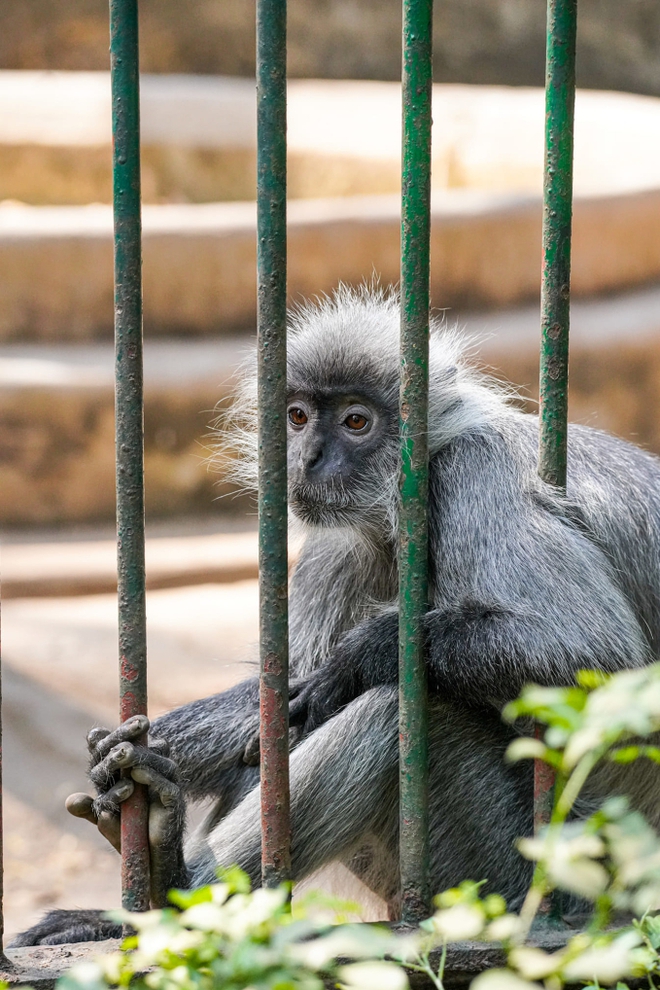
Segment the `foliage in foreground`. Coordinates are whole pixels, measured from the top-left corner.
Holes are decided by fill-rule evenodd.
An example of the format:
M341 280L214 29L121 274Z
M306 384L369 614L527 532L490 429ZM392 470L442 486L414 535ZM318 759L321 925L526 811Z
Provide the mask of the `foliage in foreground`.
M660 979L660 917L653 914L660 906L660 838L639 813L629 808L625 798L610 798L591 817L575 822L570 815L592 772L604 759L625 764L642 758L660 764L660 748L646 739L660 729L660 664L643 670L627 671L608 677L584 671L575 687L558 689L530 687L504 713L510 721L525 716L546 727L542 739L520 737L510 746L509 759L537 758L551 765L558 776L551 825L541 835L519 841L520 854L535 863L533 880L520 914L507 913L505 901L495 894L481 898L481 883L467 882L435 898L436 911L415 939L397 937L384 928L346 923L351 907L309 897L290 909L287 889L250 891L246 877L238 869L227 872L220 883L190 892L172 891L172 908L140 915L114 914L135 927L136 935L125 940L121 951L75 967L59 982L58 990L103 990L130 985L140 990L322 990L324 982L352 990L404 990L408 985L406 970L422 972L442 990L446 947L451 942L475 939L500 942L506 951L507 967L483 973L473 981L471 990L559 990L568 983L595 988L614 985L626 990L624 979L644 977L652 990ZM586 926L559 951L548 952L524 943L546 899L555 890L578 896L593 907ZM431 951L441 948L440 965L431 966ZM628 924L616 925L622 914L637 919Z

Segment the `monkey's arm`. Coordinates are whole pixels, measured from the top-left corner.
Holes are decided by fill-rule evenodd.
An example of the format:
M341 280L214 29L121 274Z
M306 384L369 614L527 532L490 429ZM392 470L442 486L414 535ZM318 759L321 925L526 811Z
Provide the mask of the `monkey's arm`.
M549 685L570 684L581 667L610 671L643 665L649 660L649 645L606 553L592 537L564 515L559 498L550 512L527 486L527 480L500 436L494 434L463 441L438 455L433 464L429 502L431 582L434 605L425 618L430 689L467 704L503 706L529 681ZM292 707L292 720L309 732L368 688L397 681L398 618L395 607L357 625L341 638L330 661L312 675Z
M585 668L612 671L642 665L648 660L643 637L634 617L622 602L614 614L604 602L592 601L583 615L571 609L571 596L567 593L565 613L556 623L541 609L510 608L490 602L467 599L452 608L431 610L425 617L429 690L469 705L503 705L517 696L525 684L564 685L573 683L576 672ZM343 637L330 660L309 677L291 706L291 723L302 726L305 736L363 692L379 686L398 682L398 614L389 611L356 627Z
M259 683L257 678L250 678L219 694L194 701L161 716L152 723L151 732L155 737L166 740L179 771L182 787L188 797L195 799L210 795L222 797L224 803L233 801L233 793L236 787L242 788L242 779L247 769L243 761L243 754L247 743L259 727Z

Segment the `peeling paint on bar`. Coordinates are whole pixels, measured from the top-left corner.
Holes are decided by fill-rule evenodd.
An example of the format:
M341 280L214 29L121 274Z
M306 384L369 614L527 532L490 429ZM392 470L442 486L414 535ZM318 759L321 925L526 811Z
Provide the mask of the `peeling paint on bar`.
M115 290L115 361L116 459L120 696L120 720L124 721L137 714L147 714L147 683L144 525L142 295L139 85L138 17L137 0L110 0L111 69L112 83L114 242ZM149 867L147 788L136 784L133 796L121 805L122 901L124 907L132 911L149 909Z
M260 696L261 809L262 831L262 881L265 887L276 886L290 877L289 736L288 693L287 439L286 412L286 139L286 0L257 0L257 144L258 392L260 653L261 661Z
M400 411L401 451L399 561L399 666L400 774L400 864L402 891L402 920L413 924L429 914L428 757L428 724L426 675L424 651L424 616L428 609L428 537L427 514L428 476L428 394L430 231L431 119L432 69L432 0L403 0L403 105L401 283L401 366Z

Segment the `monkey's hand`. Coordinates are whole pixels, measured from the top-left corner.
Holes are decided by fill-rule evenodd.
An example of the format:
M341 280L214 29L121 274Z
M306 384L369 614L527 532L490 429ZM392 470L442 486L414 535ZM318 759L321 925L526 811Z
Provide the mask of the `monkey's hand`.
M398 676L398 613L394 610L388 610L359 624L342 636L330 658L307 678L290 682L289 724L291 728L290 743L291 747L322 725L358 696L373 687L396 683ZM257 763L259 758L259 734L257 730L245 748L244 761L249 764Z
M149 814L149 833L152 906L157 907L167 904L167 891L173 887L187 887L189 879L184 860L182 843L185 811L176 764L169 758L169 745L163 740L149 738L147 748L136 743L149 730L149 720L144 716L134 716L112 731L102 728L92 729L87 738L90 760L89 776L97 791L97 798L84 794L73 794L66 801L67 810L76 817L83 818L93 823L117 851L121 851L120 806L133 792L135 781L148 787Z
M374 687L398 683L398 616L395 611L389 610L358 624L342 636L330 658L304 681L290 705L290 725L301 728L302 736L306 736L324 723L362 693Z
M249 766L258 766L260 761L260 730L258 726L257 728L245 746L243 753L243 762ZM289 682L289 703L298 696L298 692L304 687L307 682L302 680L297 680ZM300 740L302 735L300 729L296 726L290 726L289 737L289 749L292 750Z

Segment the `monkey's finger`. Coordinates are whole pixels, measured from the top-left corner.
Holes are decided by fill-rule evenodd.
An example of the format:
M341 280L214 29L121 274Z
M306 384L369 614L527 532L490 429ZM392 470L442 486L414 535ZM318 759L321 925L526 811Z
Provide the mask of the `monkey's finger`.
M99 817L98 824L99 831L114 848L117 852L121 853L121 830L120 819L118 815L109 811L103 811Z
M174 779L177 775L176 763L142 746L134 746L130 741L125 741L114 747L103 760L90 770L90 777L92 782L103 791L119 770L142 766L151 767L161 774Z
M115 746L125 741L130 742L138 739L147 732L150 724L148 718L143 715L138 715L124 721L119 727L100 738L96 742L93 754L98 761L105 758Z
M299 679L289 681L289 700L296 698L300 693L307 683L306 679L301 678Z
M181 797L181 793L179 787L166 777L150 767L144 766L132 768L131 773L133 780L149 787L150 798L157 797L165 808L177 807Z
M75 817L84 819L95 825L97 824L97 817L94 811L94 800L90 795L83 793L75 793L67 797L65 804L66 810Z
M170 744L165 739L159 738L152 738L150 737L148 741L149 749L163 756L169 756L170 752Z
M87 744L90 751L94 751L101 740L105 737L110 734L110 729L103 727L93 727L88 733L86 737Z
M295 726L302 727L305 723L308 717L309 701L309 692L303 691L289 704L289 722L290 726Z
M133 780L129 777L122 778L107 791L96 798L93 803L93 812L97 820L100 821L102 815L108 813L118 816L120 804L128 798L134 792L134 785Z

